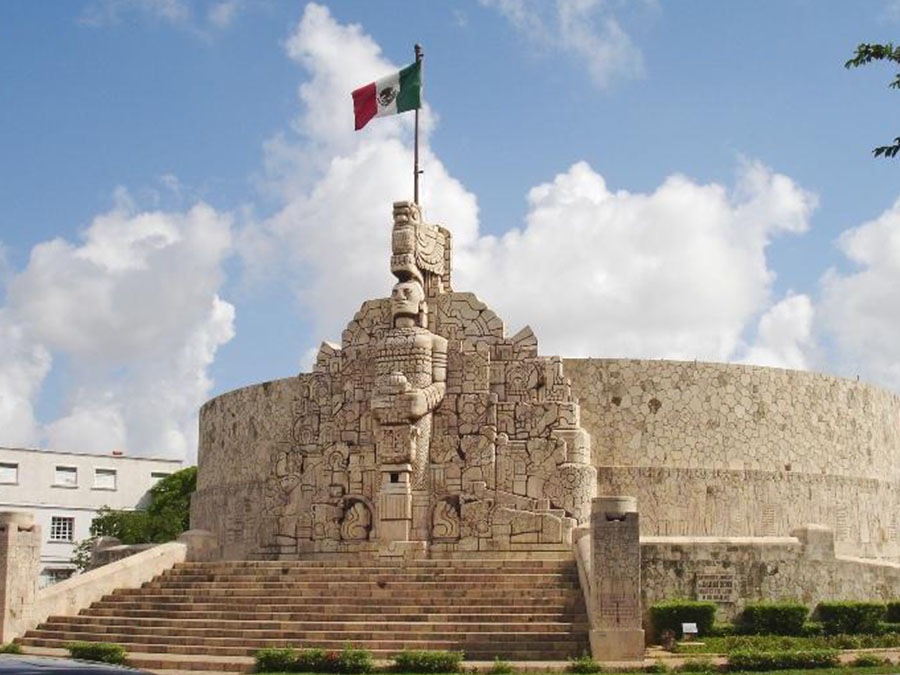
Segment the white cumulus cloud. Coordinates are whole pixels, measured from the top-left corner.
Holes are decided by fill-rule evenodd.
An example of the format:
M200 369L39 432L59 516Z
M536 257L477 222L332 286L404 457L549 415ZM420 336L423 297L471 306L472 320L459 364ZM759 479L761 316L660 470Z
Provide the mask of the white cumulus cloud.
M877 218L842 233L837 245L856 269L845 273L832 269L824 275L821 309L823 327L833 336L839 352L837 357L847 374L857 373L865 378L900 390L900 288L900 198Z
M536 47L567 54L585 65L593 82L600 87L606 87L614 77L642 77L644 70L642 53L622 27L605 0L480 0L483 5L497 10Z
M485 237L457 255L458 280L492 303L513 329L528 322L536 331L544 352L576 356L606 356L722 360L736 358L742 348L741 335L770 304L770 286L774 276L767 264L765 250L771 239L784 232L803 232L816 202L815 196L759 163L742 163L734 190L715 184L699 184L681 175L671 176L651 194L611 190L603 177L582 161L550 182L533 188L528 195L529 210L524 228L511 230L501 237Z
M22 410L23 429L14 434L4 428L2 444L49 444L63 449L100 451L126 449L134 454L191 457L196 446L196 411L213 385L206 372L218 348L233 336L234 308L217 295L224 278L222 264L231 251L231 220L201 202L186 212L139 212L123 197L114 209L95 218L77 244L58 238L33 247L27 266L8 281L4 314L5 337L18 351L12 366L0 362L0 400L13 402L1 407ZM62 415L41 425L28 421L39 387L55 356L65 363L67 388Z

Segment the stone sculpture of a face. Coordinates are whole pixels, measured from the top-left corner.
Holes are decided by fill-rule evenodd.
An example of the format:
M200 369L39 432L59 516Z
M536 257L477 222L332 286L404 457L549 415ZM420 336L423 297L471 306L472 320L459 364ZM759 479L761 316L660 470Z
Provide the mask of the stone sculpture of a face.
M418 281L413 279L399 282L394 286L391 295L391 301L392 315L395 320L401 317L411 317L417 320L425 298L424 290Z

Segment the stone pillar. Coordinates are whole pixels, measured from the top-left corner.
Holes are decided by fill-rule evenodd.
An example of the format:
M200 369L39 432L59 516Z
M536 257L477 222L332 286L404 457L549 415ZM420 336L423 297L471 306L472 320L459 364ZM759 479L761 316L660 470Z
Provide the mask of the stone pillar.
M0 604L2 608L0 619L0 643L5 643L21 635L30 627L29 622L32 614L37 588L40 563L41 539L41 527L34 524L33 514L25 512L0 512Z
M625 661L642 660L644 655L644 632L641 627L641 563L639 533L639 520L635 498L626 496L603 496L592 499L591 524L591 570L592 610L590 640L592 654L595 659L606 661Z

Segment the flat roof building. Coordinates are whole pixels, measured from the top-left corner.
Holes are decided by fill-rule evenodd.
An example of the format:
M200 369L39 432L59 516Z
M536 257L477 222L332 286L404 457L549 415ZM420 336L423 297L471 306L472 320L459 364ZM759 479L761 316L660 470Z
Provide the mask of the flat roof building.
M50 450L0 447L0 510L31 511L42 530L41 570L41 586L69 577L75 569L71 561L76 543L90 536L89 527L99 509L104 506L119 510L132 510L146 505L149 490L158 480L182 468L182 460L126 456L118 452L109 454L81 453Z

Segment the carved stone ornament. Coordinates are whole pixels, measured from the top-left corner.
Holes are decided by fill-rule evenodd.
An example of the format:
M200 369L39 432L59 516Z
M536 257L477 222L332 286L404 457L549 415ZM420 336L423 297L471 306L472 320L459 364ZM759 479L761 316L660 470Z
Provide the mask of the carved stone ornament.
M472 293L451 290L451 235L444 227L425 222L418 205L399 201L393 207L390 271L397 278L390 297L366 301L343 332L341 345L322 343L313 372L301 375L284 440L273 456L271 473L263 490L272 523L271 543L283 556L310 551L399 551L403 541L460 551L565 548L570 545L572 528L588 519L597 476L590 462L590 437L579 424L579 410L558 358L538 356L536 339L528 327L507 338L501 319Z

